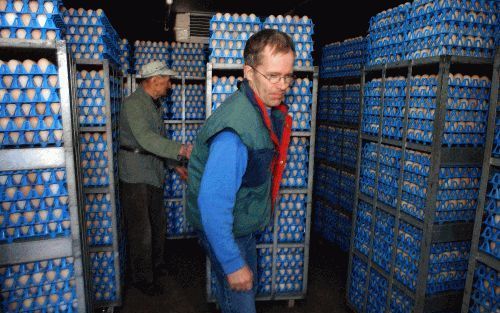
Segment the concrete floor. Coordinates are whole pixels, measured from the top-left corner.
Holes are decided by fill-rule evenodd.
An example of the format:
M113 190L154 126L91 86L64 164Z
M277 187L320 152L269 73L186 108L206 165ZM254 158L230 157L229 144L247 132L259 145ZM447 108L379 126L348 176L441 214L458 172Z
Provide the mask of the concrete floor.
M216 312L215 305L206 303L205 260L203 251L198 245L196 239L186 239L182 240L167 240L167 257L168 274L162 282L165 289L164 295L153 297L147 296L132 287L126 288L123 306L115 310L121 313L212 313ZM346 313L350 312L345 303L345 284L347 276L348 254L313 235L311 239L308 290L306 300L296 300L294 307L288 309L288 301L257 302L257 313Z

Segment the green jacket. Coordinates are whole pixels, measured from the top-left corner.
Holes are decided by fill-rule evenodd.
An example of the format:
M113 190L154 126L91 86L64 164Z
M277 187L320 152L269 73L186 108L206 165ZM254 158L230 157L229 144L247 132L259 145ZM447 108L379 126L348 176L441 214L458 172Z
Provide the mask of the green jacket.
M233 228L234 236L246 235L264 228L269 222L271 215L271 209L272 161L276 154L276 149L271 138L270 133L263 120L262 114L257 105L253 103L253 93L248 85L243 83L241 88L223 103L207 120L205 124L198 134L191 156L188 169L189 175L188 179L186 217L189 223L197 229L203 230L200 213L197 201L202 177L209 154L210 140L221 131L229 129L236 132L248 150L248 158L246 170L243 177L241 186L237 193L233 213L234 217ZM282 130L285 114L278 110L272 111L273 128Z
M135 92L125 99L121 109L120 126L120 146L135 148L139 148L153 154L153 155L138 154L130 151L120 150L118 155L119 161L119 176L121 180L130 183L144 183L162 188L165 177L164 159L176 160L181 144L166 138L161 108L157 107L150 96L149 96L140 85Z

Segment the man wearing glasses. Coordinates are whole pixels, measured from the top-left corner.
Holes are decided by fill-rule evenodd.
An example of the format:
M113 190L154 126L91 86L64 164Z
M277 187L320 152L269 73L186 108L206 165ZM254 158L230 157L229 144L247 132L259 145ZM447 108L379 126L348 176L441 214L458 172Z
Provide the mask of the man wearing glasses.
M221 105L207 121L198 134L188 167L187 214L188 221L198 230L200 241L210 259L216 279L216 297L223 313L254 313L257 282L257 262L255 232L262 230L269 224L276 201L285 164L291 130L291 118L288 114L288 109L283 103L285 93L294 81L293 68L295 57L294 43L287 34L279 31L266 29L255 34L247 41L244 52L244 80L238 90Z

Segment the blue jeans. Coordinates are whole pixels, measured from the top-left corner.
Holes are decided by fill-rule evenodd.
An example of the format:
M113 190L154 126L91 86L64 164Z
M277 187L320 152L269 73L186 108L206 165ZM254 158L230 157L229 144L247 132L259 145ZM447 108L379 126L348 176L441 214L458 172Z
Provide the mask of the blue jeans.
M216 299L223 313L256 313L255 302L255 296L258 282L257 273L257 255L255 234L252 234L240 237L236 237L235 239L240 251L241 255L244 259L248 267L252 270L253 276L253 290L242 292L231 290L225 274L210 245L204 233L200 231L198 233L201 245L203 246L211 263L211 269L215 277L215 293Z

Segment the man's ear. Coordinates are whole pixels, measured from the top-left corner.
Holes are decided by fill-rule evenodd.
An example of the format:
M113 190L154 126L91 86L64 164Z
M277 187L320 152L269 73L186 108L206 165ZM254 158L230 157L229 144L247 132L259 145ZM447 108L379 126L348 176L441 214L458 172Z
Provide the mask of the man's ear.
M253 72L254 74L252 67L248 65L244 65L243 69L244 73L244 78L245 78L250 81L253 81Z

